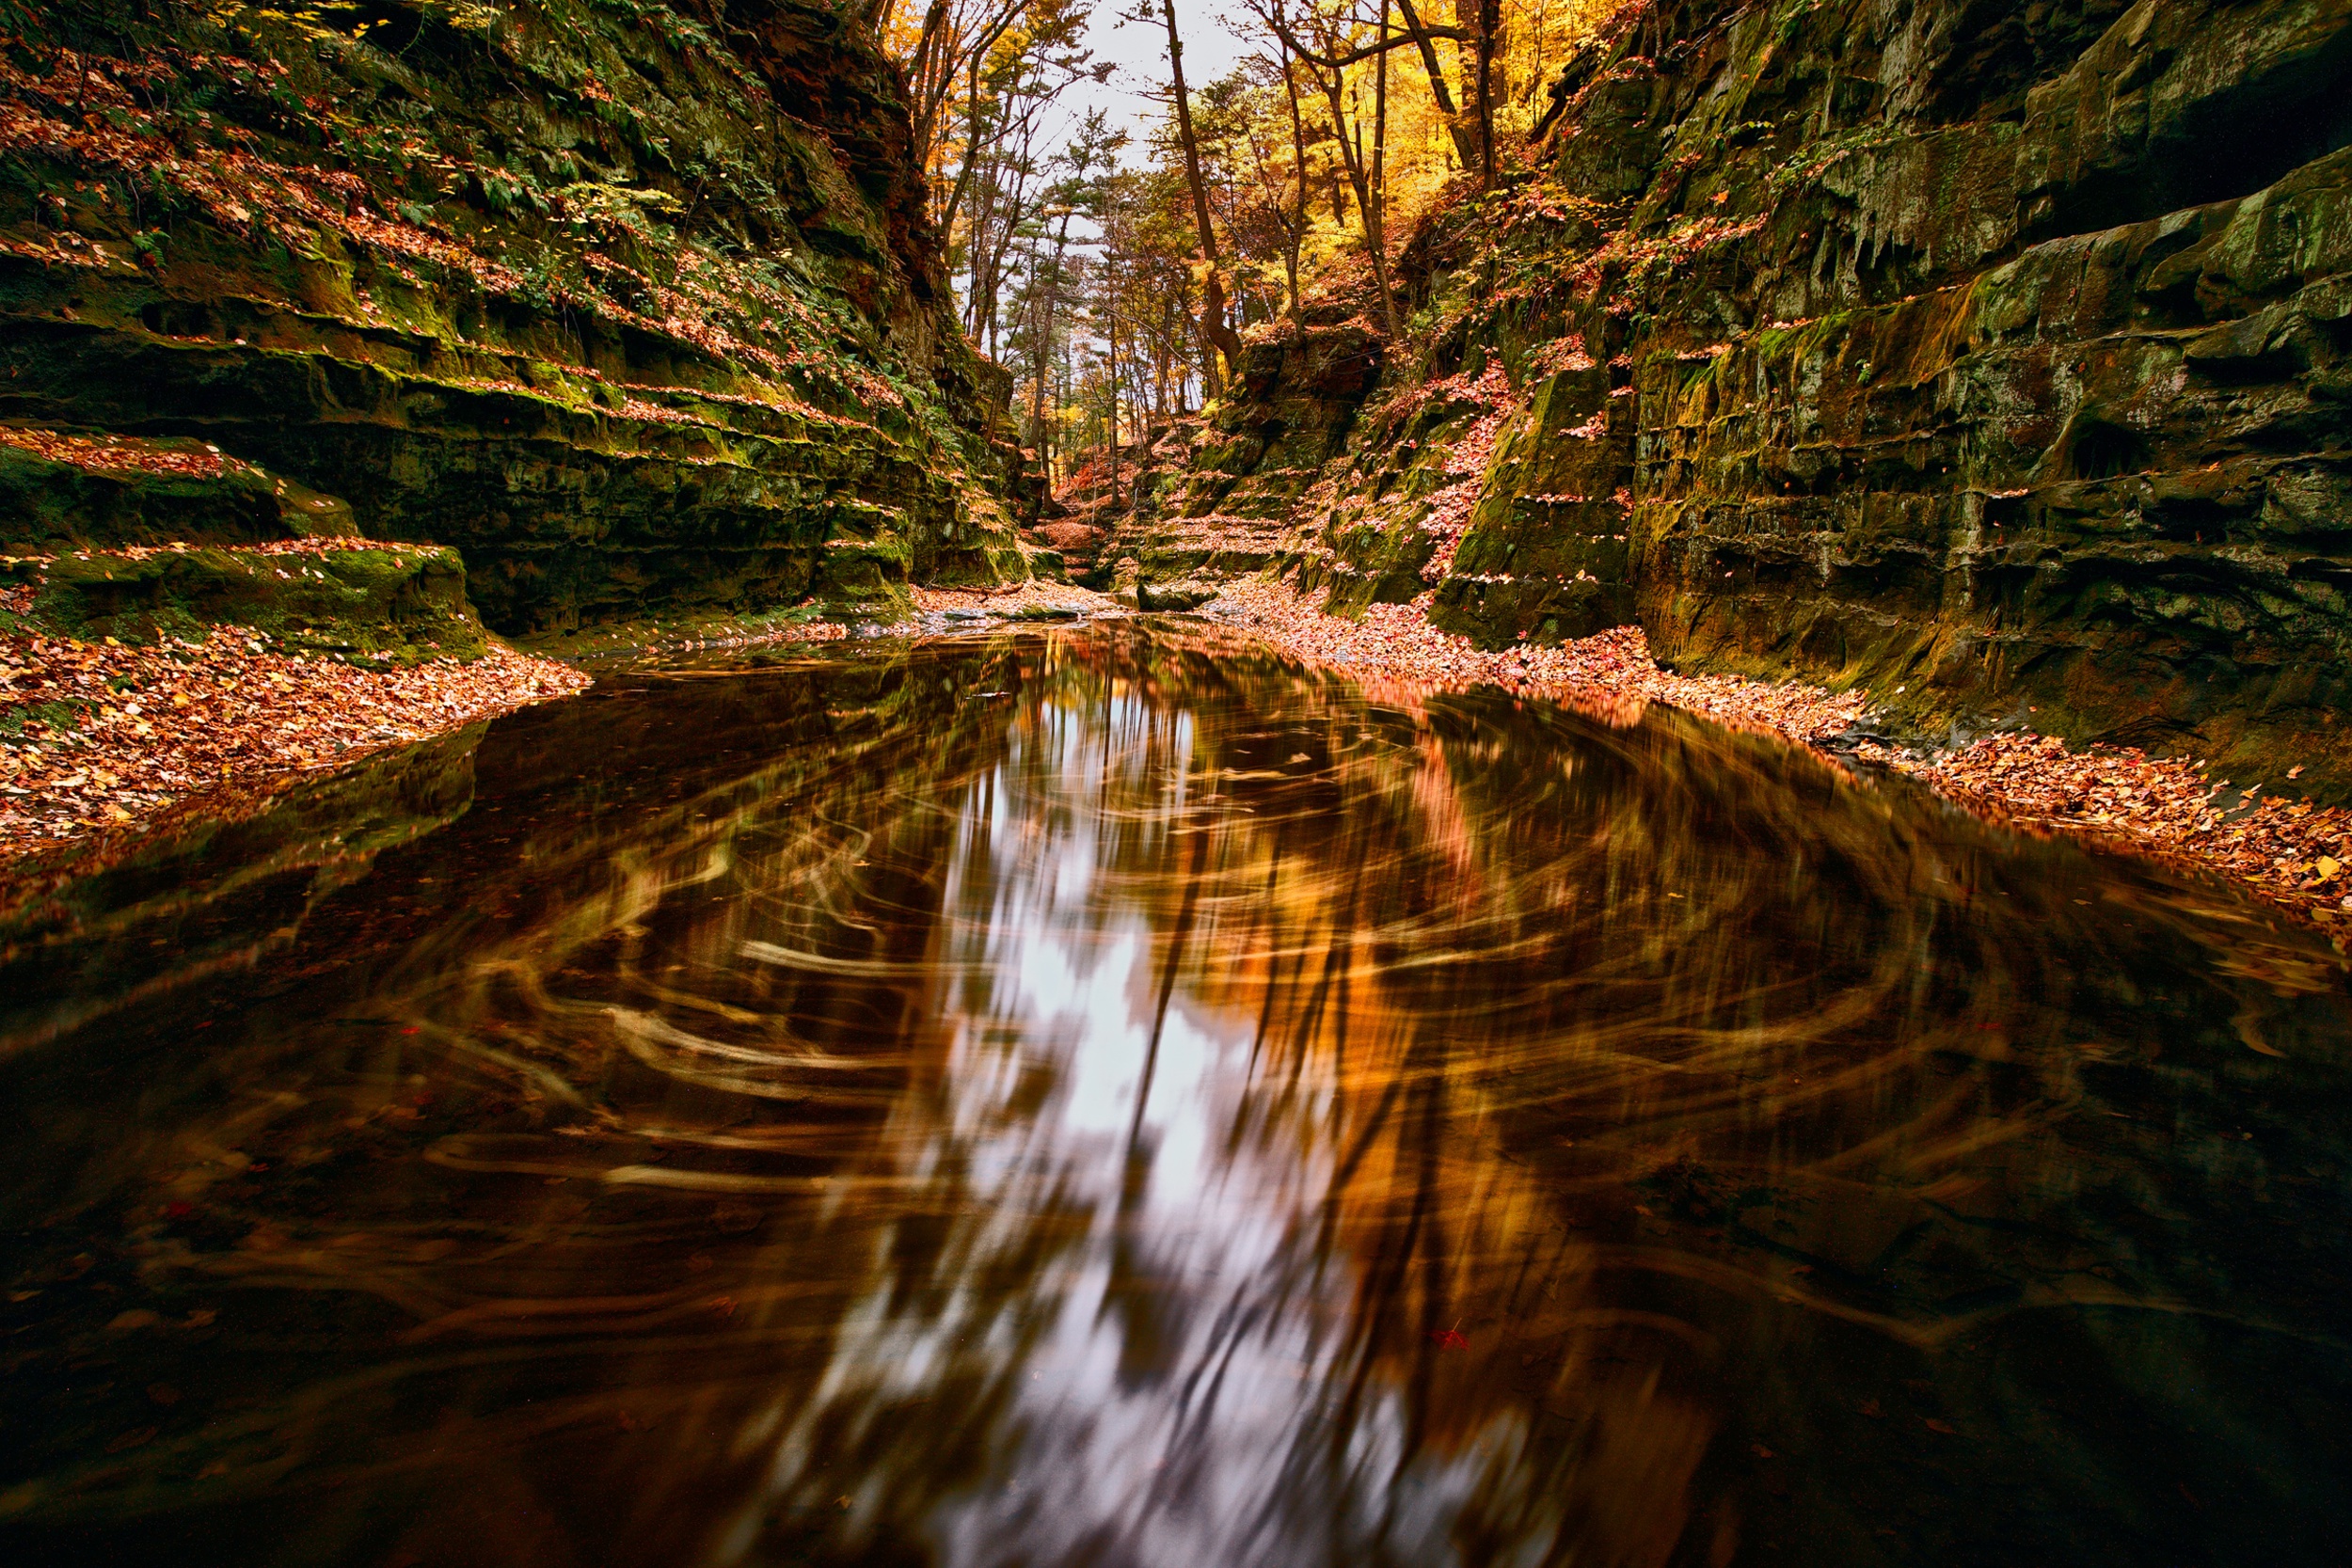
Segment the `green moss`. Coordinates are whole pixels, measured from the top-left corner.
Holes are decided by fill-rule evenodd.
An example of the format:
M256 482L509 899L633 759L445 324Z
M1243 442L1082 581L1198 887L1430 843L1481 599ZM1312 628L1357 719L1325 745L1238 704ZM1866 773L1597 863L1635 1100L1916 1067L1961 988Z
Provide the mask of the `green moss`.
M934 561L957 578L1023 571L1012 518L993 499L1009 471L988 438L990 378L947 319L898 80L865 35L809 0L780 0L715 32L697 9L627 0L544 0L495 8L423 2L375 12L230 7L191 13L68 0L46 20L99 52L91 88L124 142L101 145L61 132L0 166L0 414L27 422L143 433L190 432L278 478L348 499L367 536L433 540L464 548L485 616L509 631L632 617L669 599L706 600L723 583L733 611L804 595L827 539L901 532L900 577ZM159 499L125 524L100 499L61 495L44 505L39 536L84 543L270 537L266 517L195 522ZM84 92L80 80L17 91L27 114L67 125ZM144 167L104 150L135 145Z
M516 640L517 648L545 657L587 663L665 648L729 644L790 634L819 621L891 622L903 618L910 607L901 589L866 605L849 601L833 604L812 602L749 614L705 611L670 612L535 634Z
M348 549L322 555L264 553L223 547L161 551L145 557L64 555L49 565L33 603L34 620L52 631L86 640L110 636L135 642L168 637L201 641L213 626L237 626L262 634L280 648L389 663L411 663L437 657L476 658L487 648L486 636L466 599L464 567L455 551L441 547L405 546L395 549Z
M351 511L341 501L248 465L233 465L213 477L129 465L167 460L218 463L216 454L190 439L137 440L108 436L107 447L131 460L120 466L51 460L17 446L0 443L0 547L28 552L174 542L246 543L354 533Z

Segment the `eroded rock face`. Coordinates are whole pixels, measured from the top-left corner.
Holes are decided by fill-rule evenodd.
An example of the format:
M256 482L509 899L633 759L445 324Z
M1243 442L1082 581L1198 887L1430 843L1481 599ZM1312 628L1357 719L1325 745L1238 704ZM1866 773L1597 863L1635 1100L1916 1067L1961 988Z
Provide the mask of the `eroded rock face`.
M1303 323L1264 329L1247 346L1233 393L1211 419L1189 417L1151 432L1129 450L1129 494L1100 519L1107 541L1089 559L1099 563L1133 554L1144 591L1159 584L1162 601L1188 608L1212 596L1207 583L1264 568L1283 556L1292 522L1314 503L1327 469L1345 457L1358 408L1379 382L1387 345L1361 323L1311 317ZM1064 500L1101 502L1101 495L1082 488Z
M897 72L839 10L805 0L687 0L626 8L562 1L460 6L408 0L316 17L72 0L40 9L52 35L0 53L0 420L20 427L199 440L345 504L366 535L457 546L485 619L503 631L537 630L674 609L757 609L804 598L873 599L907 579L991 580L1025 572L1002 497L1019 453L993 443L1000 386L954 329ZM53 506L37 521L0 517L0 539L57 530Z
M1365 402L1342 397L1350 441L1287 545L1300 574L1344 604L1432 592L1435 618L1487 641L1573 636L1638 616L1661 657L1687 663L1868 686L1908 721L1930 729L2002 721L2218 757L2226 768L2302 761L2325 791L2352 789L2352 741L2336 725L2352 700L2352 0L2061 0L2028 5L1879 0L1737 6L1697 0L1633 8L1564 73L1534 177L1440 216L1417 240L1403 267L1437 327L1391 352L1388 376Z

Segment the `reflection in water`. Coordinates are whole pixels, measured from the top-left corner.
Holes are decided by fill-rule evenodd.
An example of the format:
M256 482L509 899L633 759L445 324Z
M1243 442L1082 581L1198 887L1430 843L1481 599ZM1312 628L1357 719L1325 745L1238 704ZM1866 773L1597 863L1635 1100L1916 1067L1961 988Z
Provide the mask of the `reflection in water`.
M2017 840L1785 750L1661 712L1628 729L1500 696L1380 697L1193 634L1102 629L643 676L291 803L273 822L10 904L0 1073L19 1133L4 1170L13 1249L0 1531L13 1557L258 1562L1314 1564L2340 1560L2345 1525L2346 1007L2339 960L2224 895L2062 846Z

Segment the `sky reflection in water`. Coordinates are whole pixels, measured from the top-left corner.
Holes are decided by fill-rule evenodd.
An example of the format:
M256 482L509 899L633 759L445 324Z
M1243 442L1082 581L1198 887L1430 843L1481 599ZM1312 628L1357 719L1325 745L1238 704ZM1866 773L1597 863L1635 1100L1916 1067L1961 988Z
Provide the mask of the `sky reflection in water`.
M1181 631L1124 627L615 678L591 698L380 762L221 832L199 830L0 912L0 1079L24 1135L5 1157L12 1265L0 1541L15 1559L273 1562L1362 1564L2342 1560L2345 1536L2345 1005L2336 956L2230 896L2138 865L2008 835L1777 747L1660 712L1630 730L1498 696L1378 696Z

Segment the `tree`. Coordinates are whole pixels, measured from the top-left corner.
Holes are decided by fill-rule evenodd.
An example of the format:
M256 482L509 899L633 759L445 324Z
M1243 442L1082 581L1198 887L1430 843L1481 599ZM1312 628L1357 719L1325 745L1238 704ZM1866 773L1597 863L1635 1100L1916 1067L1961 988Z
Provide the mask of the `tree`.
M1464 167L1475 170L1487 166L1475 128L1481 121L1457 108L1434 48L1435 40L1473 42L1476 35L1462 28L1431 27L1422 22L1410 0L1396 0L1404 24L1403 32L1391 33L1385 3L1376 32L1370 42L1359 42L1355 36L1363 24L1351 6L1328 13L1309 0L1303 16L1295 21L1286 14L1283 0L1252 0L1251 10L1295 53L1310 64L1342 81L1347 69L1368 59L1384 60L1390 51L1409 45L1418 48L1433 101L1444 119ZM1317 37L1317 44L1302 42L1295 25ZM1457 7L1475 6L1484 0L1457 0Z
M1199 147L1182 66L1183 45L1179 33L1174 0L1160 0L1167 31L1175 117L1198 231L1200 253L1204 263L1201 279L1200 335L1222 357L1229 372L1240 363L1241 348L1239 338L1226 319L1224 291L1218 273L1220 255L1206 187L1202 178Z
M1044 251L1044 231L1032 231L1023 339L1017 346L1026 359L1031 396L1028 433L1042 460L1050 461L1052 444L1045 406L1051 369L1063 328L1061 310L1068 289L1072 219L1083 215L1097 217L1104 208L1108 178L1127 137L1110 126L1104 111L1089 110L1068 146L1053 159L1058 176L1047 193L1044 215L1056 220L1049 257Z
M960 80L989 55L1029 9L1033 0L931 0L917 33L899 49L891 49L907 71L910 90L910 110L914 128L914 152L922 167L933 168L938 157L945 112ZM901 20L900 0L881 0L873 12L874 24L886 47L892 45L894 26Z
M1384 0L1373 43L1359 42L1360 24L1350 11L1325 11L1311 3L1295 22L1285 9L1285 0L1252 0L1253 8L1289 56L1309 72L1325 100L1332 133L1364 226L1365 243L1385 325L1392 334L1397 325L1393 293L1387 267L1385 230L1386 195L1377 185L1377 174L1385 171L1387 81L1385 63L1388 50L1405 40L1387 39L1388 9ZM1350 80L1347 66L1365 59L1377 61L1374 140L1368 155L1362 144L1360 118L1349 115Z

